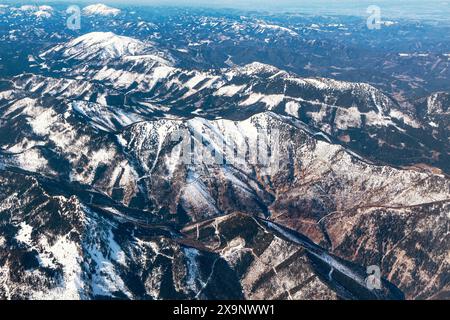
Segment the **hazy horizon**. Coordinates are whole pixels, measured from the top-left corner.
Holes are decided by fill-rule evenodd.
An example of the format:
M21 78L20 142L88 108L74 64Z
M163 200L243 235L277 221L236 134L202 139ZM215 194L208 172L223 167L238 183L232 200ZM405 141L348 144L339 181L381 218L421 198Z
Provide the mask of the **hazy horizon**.
M69 3L73 4L80 3L101 3L123 7L133 5L160 6L176 6L237 9L257 11L286 12L295 12L307 14L327 14L350 15L367 15L366 9L372 5L377 5L382 9L382 14L386 17L427 19L450 19L450 0L426 0L428 1L417 0L344 0L280 0L276 2L267 0L132 0L128 1L118 0L102 0L98 1L86 0L69 1L65 0L55 0L47 1L43 0L25 1L0 0L0 3L16 3L25 4L48 3Z

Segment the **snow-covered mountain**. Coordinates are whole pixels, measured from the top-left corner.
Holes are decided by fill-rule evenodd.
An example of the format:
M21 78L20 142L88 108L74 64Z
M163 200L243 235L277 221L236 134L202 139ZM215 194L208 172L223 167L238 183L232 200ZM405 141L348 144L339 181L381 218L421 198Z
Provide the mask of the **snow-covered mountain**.
M118 38L114 42L118 49L112 48L105 42L92 41L99 36L93 32L49 50L42 56L46 59L45 65L65 66L59 73L69 77L95 79L117 91L113 95L121 101L128 99L126 108L133 113L142 113L142 106L152 105L151 109L146 108L145 113L165 117L169 113L173 116L184 118L199 116L213 118L245 119L257 112L272 111L304 122L311 129L328 141L345 146L373 161L399 166L410 166L419 163L429 164L432 158L433 165L448 173L450 169L449 155L446 151L450 142L439 138L428 129L428 124L423 122L412 113L404 111L395 100L368 84L339 81L321 78L305 78L259 62L224 69L200 71L176 68L176 60L169 52L157 51L151 44L135 43L134 39L102 34L107 38ZM64 64L68 57L75 60L69 69ZM105 104L105 97L98 95L96 103ZM115 61L106 63L105 57L110 58L117 54ZM140 49L128 50L135 46ZM118 59L120 51L124 54Z
M67 44L53 48L42 55L45 57L47 55L60 55L65 59L72 59L80 61L92 60L94 59L103 61L118 58L127 55L136 55L144 52L146 47L144 43L138 40L132 38L116 35L110 32L92 32L84 35L71 41Z
M0 79L0 218L0 297L12 299L83 299L106 298L133 299L417 299L448 298L448 233L450 193L448 139L442 138L448 130L448 95L439 92L417 102L417 114L371 84L299 75L259 61L220 68L188 68L182 55L187 53L143 37L100 31L60 39L33 56L29 71ZM258 21L258 26L249 28L259 35L274 32L297 38L297 31ZM366 285L366 266L380 266L383 278L379 290L370 290ZM90 15L120 14L113 9L96 4L83 10Z
M121 13L121 10L116 8L111 7L104 4L95 4L84 7L82 11L84 15L91 15L110 16L115 16Z

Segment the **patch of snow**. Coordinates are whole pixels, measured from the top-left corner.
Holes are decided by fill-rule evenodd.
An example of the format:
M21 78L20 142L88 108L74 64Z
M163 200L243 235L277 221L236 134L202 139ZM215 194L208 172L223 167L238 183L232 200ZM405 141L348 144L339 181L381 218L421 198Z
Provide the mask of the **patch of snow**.
M116 262L124 266L126 266L126 257L124 252L115 240L114 241L114 236L111 230L109 230L108 237L108 247L110 248L111 252L111 258Z
M79 252L77 245L66 236L63 236L58 238L56 242L52 245L49 244L46 239L42 239L40 242L42 248L45 248L45 252L39 254L40 263L44 266L51 267L55 266L55 260L63 269L63 278L57 286L48 292L44 292L44 291L34 294L34 298L38 299L61 300L77 300L82 298L81 293L83 280L81 278L82 271L81 264L82 259Z
M111 7L108 6L104 4L93 4L83 8L82 12L87 15L96 15L109 16L113 16L117 15L121 13L121 10Z
M168 60L158 55L152 54L144 54L146 55L141 55L127 56L123 57L123 60L126 61L142 62L147 60L151 62L157 62L163 65L171 66L170 65L172 64Z
M196 209L200 210L204 210L206 209L211 210L216 213L218 213L216 206L216 201L209 193L206 186L195 176L193 172L189 172L187 179L188 184L184 188L181 197L184 202L189 206Z
M32 172L36 172L41 170L47 167L47 159L43 158L39 151L35 149L30 149L18 155L16 159L20 167L21 168Z
M385 20L387 21L381 21L381 23L385 26L392 26L397 24L397 22L393 21Z
M47 5L42 5L38 7L40 9L38 10L45 11L53 11L53 8L51 6Z
M197 283L197 280L201 279L199 271L198 259L199 255L200 255L198 250L194 248L184 248L183 251L187 259L187 276L186 283L189 289L190 289L194 292L196 292L200 289Z
M186 82L185 86L191 89L192 89L198 85L200 83L206 79L206 77L204 74L198 73L197 74Z
M361 114L358 109L359 108L353 107L347 109L341 108L337 108L336 113L335 120L335 124L337 128L342 130L346 130L350 128L358 128L360 127L362 123L361 118Z
M53 110L52 109L48 109L38 114L34 119L28 120L28 122L32 129L34 133L40 136L44 136L49 134L51 125L54 123L57 118Z
M382 126L386 127L392 125L393 125L393 123L391 119L373 111L369 111L371 112L365 113L366 119L367 124L373 126Z
M420 128L421 126L416 120L404 113L398 110L392 109L390 112L390 116L397 119L403 120L405 124L406 124L414 128Z
M291 35L292 36L298 36L299 34L291 29L277 25L265 23L266 22L262 22L258 24L258 28L273 30L285 32Z
M317 124L321 123L327 115L327 109L326 107L322 107L321 106L320 111L316 112L307 112L307 115L311 117Z
M438 128L440 126L438 124L432 121L431 122L430 120L429 125L435 128Z
M235 95L245 88L247 86L243 85L229 85L221 87L213 94L217 96L222 96L231 97Z
M255 104L259 102L264 96L263 94L259 93L251 93L246 100L243 101L238 105L243 106L250 106Z
M23 5L19 7L19 10L22 11L34 11L38 9L36 8L39 8L34 5Z
M297 118L299 118L299 112L300 106L297 102L291 101L290 101L286 103L285 108L285 112L289 115L293 116Z
M31 240L31 235L33 228L25 222L21 222L20 224L20 228L15 238L18 241L29 246L31 246L32 245Z
M53 15L52 14L46 11L40 10L39 11L33 12L33 15L39 18L49 18Z
M92 274L92 286L93 294L101 296L111 296L115 292L124 292L130 299L133 295L127 290L123 281L117 273L114 266L103 254L98 247L92 245L87 250L89 254L96 266L96 270L94 274Z

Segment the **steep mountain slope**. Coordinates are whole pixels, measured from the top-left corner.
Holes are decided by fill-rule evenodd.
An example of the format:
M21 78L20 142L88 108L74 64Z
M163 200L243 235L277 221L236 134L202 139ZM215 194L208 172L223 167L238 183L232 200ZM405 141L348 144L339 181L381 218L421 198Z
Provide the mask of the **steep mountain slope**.
M0 256L2 263L0 270L1 297L11 299L90 299L94 298L139 299L239 299L243 298L264 299L335 299L339 296L345 298L402 298L402 294L394 287L385 282L381 291L370 291L363 286L355 287L357 280L353 278L361 269L342 260L333 260L351 273L348 278L342 277L337 269L333 278L328 278L333 266L311 254L312 249L272 235L261 223L248 216L234 215L198 225L186 227L183 231L187 237L170 229L120 216L118 212L101 210L81 203L76 196L67 197L50 195L35 178L21 174L1 172L2 194L1 247L9 247ZM22 188L14 190L7 186L18 184ZM190 236L193 230L197 230L197 239ZM242 234L241 227L245 227L246 233Z
M424 99L417 101L417 108L419 113L425 120L435 136L441 137L448 140L448 132L450 128L450 93L442 92L438 92Z
M337 212L324 218L323 223L332 244L333 252L341 257L354 260L366 265L380 265L386 271L386 278L393 281L408 294L408 298L421 299L449 299L449 269L448 252L449 240L448 231L449 201L438 201L409 207L387 206L358 207L344 212Z
M103 213L82 204L76 196L66 197L49 195L37 180L29 176L1 172L2 190L2 216L0 226L2 230L0 261L0 297L11 299L91 299L95 298L138 299L190 299L194 298L211 299L238 299L242 297L239 283L227 264L215 253L200 250L177 243L176 238L172 239L170 232L150 227L139 227L116 218L112 219Z

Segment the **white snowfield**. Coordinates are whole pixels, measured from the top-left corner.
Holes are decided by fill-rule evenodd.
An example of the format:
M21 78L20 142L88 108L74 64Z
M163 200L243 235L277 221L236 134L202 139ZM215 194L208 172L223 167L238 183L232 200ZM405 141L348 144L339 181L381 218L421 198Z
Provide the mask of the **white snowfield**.
M40 10L33 12L33 15L39 18L49 18L53 15L48 11Z
M117 15L121 13L121 10L116 8L110 7L106 5L102 4L93 4L83 8L83 13L87 15L96 15L109 16L113 16Z
M28 15L30 14L35 17L41 19L47 19L53 16L54 9L50 6L46 5L37 6L39 5L32 5L26 4L19 7L11 7L7 5L1 4L0 5L0 10L3 9L9 9L24 15Z

